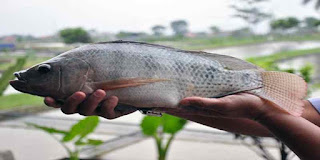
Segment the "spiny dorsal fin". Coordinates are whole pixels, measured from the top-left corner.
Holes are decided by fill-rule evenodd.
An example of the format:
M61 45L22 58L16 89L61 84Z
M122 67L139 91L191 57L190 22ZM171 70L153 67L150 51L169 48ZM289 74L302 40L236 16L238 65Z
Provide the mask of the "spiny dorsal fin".
M233 57L225 55L221 55L217 54L204 52L200 51L186 51L193 54L195 54L200 55L207 58L217 61L222 64L225 68L225 69L234 70L251 70L249 69L259 70L263 71L263 69L249 62Z
M223 55L216 54L212 53L209 53L201 51L191 51L178 49L166 46L156 44L152 44L143 42L127 41L119 40L118 41L100 42L94 44L99 44L122 43L140 45L144 45L146 46L160 48L174 51L175 52L181 52L191 54L198 56L203 56L203 57L211 59L217 61L223 65L226 69L233 70L245 70L250 69L263 70L263 69L255 65L240 59L234 57Z

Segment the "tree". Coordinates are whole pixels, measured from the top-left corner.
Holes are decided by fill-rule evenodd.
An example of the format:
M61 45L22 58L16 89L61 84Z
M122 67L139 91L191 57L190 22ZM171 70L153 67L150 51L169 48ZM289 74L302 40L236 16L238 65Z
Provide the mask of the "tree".
M221 32L220 28L216 26L211 26L210 29L213 34L215 34Z
M188 23L184 20L178 20L171 22L171 27L175 34L176 35L180 36L184 36L188 31Z
M239 18L245 21L249 26L256 25L261 22L265 20L269 19L273 16L271 14L263 11L258 5L259 4L262 2L270 1L268 0L241 0L239 1L241 2L236 5L231 5L230 7L235 10L236 14L233 15L234 17Z
M160 25L156 25L152 27L152 32L153 30L154 35L159 36L163 35L164 33L162 32L164 32L166 28L164 26Z
M320 8L320 0L314 0L316 1L315 8L316 10ZM312 1L310 0L303 0L303 4L307 4Z
M85 30L80 27L76 28L68 28L64 29L59 32L60 36L62 37L64 42L68 44L79 42L83 43L87 43L91 42L91 38L86 30Z
M312 17L306 17L304 20L304 22L307 28L312 29L313 29L319 26L320 24L320 20L316 18Z
M279 29L281 30L285 30L294 28L299 26L300 22L297 18L293 17L287 17L289 18L280 19L272 21L271 21L270 25L273 30Z

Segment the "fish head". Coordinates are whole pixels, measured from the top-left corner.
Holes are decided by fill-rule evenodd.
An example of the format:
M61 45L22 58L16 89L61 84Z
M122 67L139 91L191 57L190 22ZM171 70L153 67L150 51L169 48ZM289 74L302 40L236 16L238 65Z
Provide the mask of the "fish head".
M46 97L48 96L57 99L65 99L71 95L75 92L81 90L87 79L87 75L89 70L89 65L82 60L75 58L60 58L54 58L36 65L26 70L19 71L14 73L17 79L17 80L10 81L10 85L17 90L26 93L39 96Z

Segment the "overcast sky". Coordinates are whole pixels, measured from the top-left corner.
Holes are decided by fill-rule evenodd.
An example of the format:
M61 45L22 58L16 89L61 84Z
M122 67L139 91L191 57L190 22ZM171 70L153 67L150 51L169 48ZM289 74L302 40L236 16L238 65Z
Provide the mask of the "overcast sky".
M145 31L150 32L150 28L157 23L168 27L171 21L179 19L184 19L188 21L190 25L190 30L195 31L207 31L209 26L216 25L225 30L231 30L245 25L242 21L231 17L233 12L229 7L235 0L0 0L0 35L17 34L31 34L37 36L43 36L51 34L65 27L83 26L86 29L95 29L102 32L110 32L115 33L121 30L130 31ZM266 3L265 8L273 13L277 17L295 16L299 18L303 18L307 16L314 16L319 17L320 13L314 10L313 4L305 5L301 5L302 0L270 0L270 2ZM266 24L262 24L256 30L260 32L266 31L268 28Z

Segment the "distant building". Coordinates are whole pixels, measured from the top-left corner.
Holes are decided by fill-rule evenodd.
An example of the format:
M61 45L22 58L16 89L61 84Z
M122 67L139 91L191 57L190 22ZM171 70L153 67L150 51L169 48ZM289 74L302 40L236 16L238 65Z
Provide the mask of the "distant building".
M16 36L12 36L14 35L10 36L7 36L3 37L3 38L2 42L10 44L8 43L15 43L17 40Z
M1 44L0 42L0 51L4 51L8 50L12 51L16 49L16 48L15 44L11 43L5 43Z

